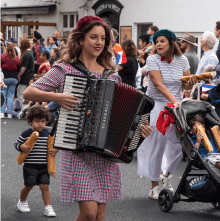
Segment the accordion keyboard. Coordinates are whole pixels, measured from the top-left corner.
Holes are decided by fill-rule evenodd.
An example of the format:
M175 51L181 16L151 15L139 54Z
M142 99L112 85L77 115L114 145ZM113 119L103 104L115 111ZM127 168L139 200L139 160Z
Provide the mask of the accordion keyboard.
M82 117L80 116L84 115L85 109L85 103L84 99L85 91L87 83L87 78L86 78L79 76L74 76L76 75L71 76L67 75L66 78L63 93L69 94L73 94L77 98L80 103L80 105L78 105L78 108L74 108L74 110L70 111L62 107L61 106L59 117L57 128L56 137L54 145L55 146L62 148L72 149L76 149L77 137L77 135L80 131L82 127L81 126L82 122L81 121Z

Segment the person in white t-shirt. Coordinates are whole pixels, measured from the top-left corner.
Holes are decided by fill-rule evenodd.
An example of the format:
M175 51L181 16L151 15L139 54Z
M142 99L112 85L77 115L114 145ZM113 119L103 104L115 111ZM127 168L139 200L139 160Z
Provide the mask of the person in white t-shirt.
M148 77L148 84L147 95L155 100L155 105L150 114L150 125L153 130L152 134L143 141L137 152L138 166L137 172L139 176L144 176L151 179L152 187L149 194L149 198L157 199L161 189L159 186L159 181L163 184L163 188L169 189L174 191L171 185L171 175L175 170L182 156L182 148L177 139L172 125L164 136L157 130L156 125L159 114L167 103L172 103L178 107L183 99L182 96L182 88L187 89L191 89L195 83L195 80L191 80L187 83L182 84L180 80L181 76L190 76L190 67L187 58L183 55L175 41L176 41L176 36L171 30L163 29L154 34L153 40L156 48L152 51L153 55L148 57L146 64ZM161 169L163 173L161 175Z

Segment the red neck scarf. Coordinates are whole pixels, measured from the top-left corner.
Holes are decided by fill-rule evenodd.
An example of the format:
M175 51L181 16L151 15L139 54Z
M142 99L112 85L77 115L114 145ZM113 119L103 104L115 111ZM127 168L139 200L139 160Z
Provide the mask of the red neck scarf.
M165 61L165 57L163 56L161 56L161 61ZM172 60L171 58L168 62L168 64L170 64Z
M164 108L164 110L160 112L156 125L158 131L160 131L164 136L165 134L167 129L170 124L174 124L174 115L168 111L168 110ZM173 107L173 108L176 106L171 103L169 103L165 104L169 107Z

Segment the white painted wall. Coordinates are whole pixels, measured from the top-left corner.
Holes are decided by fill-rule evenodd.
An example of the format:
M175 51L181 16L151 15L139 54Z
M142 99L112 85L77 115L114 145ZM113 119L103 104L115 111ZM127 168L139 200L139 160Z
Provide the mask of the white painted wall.
M147 23L151 22L155 25L159 27L160 29L165 28L169 29L175 32L178 38L179 37L183 36L184 32L190 32L200 39L203 32L207 30L214 32L215 23L220 20L219 13L220 5L220 1L212 0L183 0L155 0L151 1L137 0L123 0L119 1L124 5L124 7L121 14L120 23L121 26L127 26L132 25L132 37L135 43L137 40L137 24L143 23ZM218 43L216 43L215 48L216 48Z
M1 6L4 7L3 5L5 4L3 3L7 4L7 7L21 6L36 5L40 4L44 4L44 1L42 0L21 0L23 1L19 0L1 0Z
M161 29L164 28L170 29L176 33L177 37L183 36L184 32L192 32L196 37L200 38L203 32L207 30L214 31L215 23L220 20L219 14L220 4L220 0L169 0L119 0L125 6L122 10L120 20L120 26L132 26L132 39L137 43L137 24L152 23ZM86 15L95 15L94 10L90 7L98 0L93 0L88 2L90 10L79 9L79 6L86 2L86 0L57 0L61 4L57 4L57 8L55 12L47 15L26 16L27 21L52 22L57 23L57 27L46 27L40 26L39 30L44 37L52 35L54 30L59 29L61 32L63 29L63 20L62 15L66 13L78 13L80 18ZM44 0L1 0L1 7L6 2L8 7L13 6L19 6L43 4ZM10 18L5 19L3 15L1 20L10 20ZM23 21L25 16L22 17ZM217 42L215 47L217 47Z

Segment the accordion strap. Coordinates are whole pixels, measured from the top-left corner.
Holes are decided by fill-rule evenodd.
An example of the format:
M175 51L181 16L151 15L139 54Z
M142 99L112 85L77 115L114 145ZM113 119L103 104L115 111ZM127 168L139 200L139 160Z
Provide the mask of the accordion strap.
M74 68L83 73L87 76L92 79L96 79L96 78L93 73L89 71L81 61L77 60L71 63L71 64ZM111 70L109 69L105 69L103 73L102 79L106 79L111 73Z

